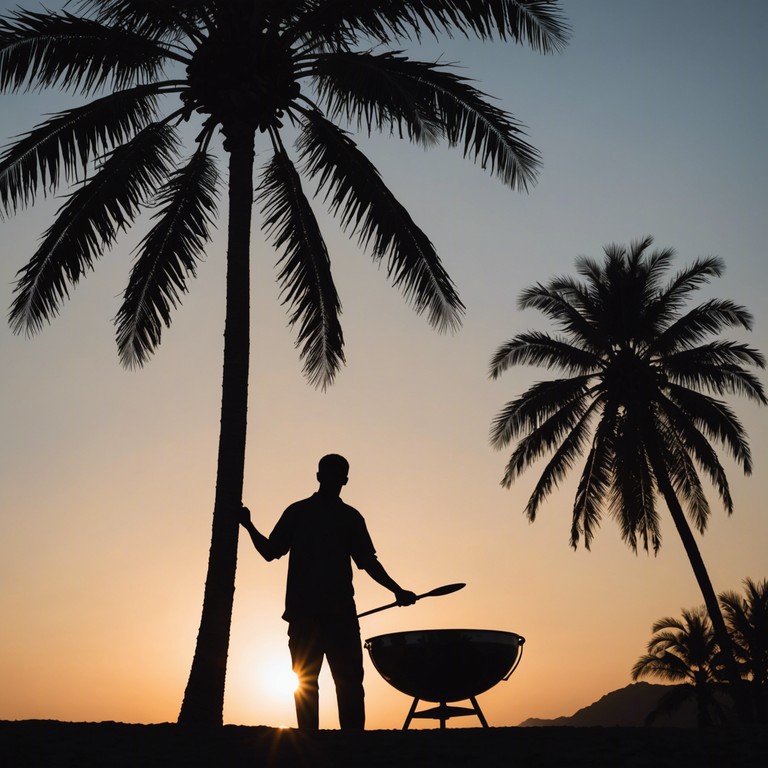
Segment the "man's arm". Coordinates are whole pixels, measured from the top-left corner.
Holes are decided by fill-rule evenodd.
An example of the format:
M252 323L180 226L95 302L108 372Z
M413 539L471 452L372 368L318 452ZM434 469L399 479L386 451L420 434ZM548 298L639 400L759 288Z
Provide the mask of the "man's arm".
M375 555L372 555L364 561L361 566L376 582L393 592L399 605L403 606L410 605L416 602L417 598L416 594L408 590L402 589L388 574Z
M276 551L269 539L261 534L255 527L251 521L250 510L243 505L238 512L238 521L248 532L255 548L265 560L270 561L275 559L280 556Z

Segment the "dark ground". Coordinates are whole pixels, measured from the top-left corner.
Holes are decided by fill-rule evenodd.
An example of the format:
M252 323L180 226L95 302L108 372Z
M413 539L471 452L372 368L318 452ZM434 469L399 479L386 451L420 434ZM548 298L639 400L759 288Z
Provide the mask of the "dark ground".
M410 731L370 731L356 735L327 730L310 734L264 727L228 726L211 733L183 731L173 724L139 725L116 723L68 723L56 721L0 721L0 767L5 768L248 768L286 768L296 766L347 768L450 768L454 766L486 768L568 768L572 767L661 768L766 768L768 764L768 729L722 729L700 732L691 729L614 727L610 728L456 728Z

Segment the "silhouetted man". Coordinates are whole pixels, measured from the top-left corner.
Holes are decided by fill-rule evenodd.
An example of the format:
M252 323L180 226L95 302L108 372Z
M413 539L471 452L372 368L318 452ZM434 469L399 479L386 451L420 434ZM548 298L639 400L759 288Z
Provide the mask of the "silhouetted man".
M243 506L240 521L249 533L256 550L268 561L281 557L290 551L284 618L289 622L288 635L293 668L300 684L294 695L299 729L315 729L319 728L319 696L318 677L325 655L336 686L340 725L342 729L363 729L365 722L362 649L352 579L352 561L380 584L393 592L399 605L410 605L417 599L414 593L403 589L390 577L378 560L364 520L358 511L341 500L339 491L348 481L349 464L342 456L331 454L320 459L317 475L319 489L313 496L293 504L286 509L267 539L251 523L249 510Z

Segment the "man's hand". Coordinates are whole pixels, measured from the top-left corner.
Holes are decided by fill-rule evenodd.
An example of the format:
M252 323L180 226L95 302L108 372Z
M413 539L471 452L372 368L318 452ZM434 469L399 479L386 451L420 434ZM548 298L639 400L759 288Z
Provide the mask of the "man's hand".
M414 604L418 598L416 594L408 590L399 589L395 591L395 595L398 606L406 606Z
M239 524L247 527L251 522L250 510L246 506L242 505L237 512L237 516Z
M248 533L254 546L259 553L265 560L270 561L279 557L283 554L277 550L270 540L258 531L251 521L251 514L249 509L245 505L241 505L235 512L236 517L240 525L244 527Z

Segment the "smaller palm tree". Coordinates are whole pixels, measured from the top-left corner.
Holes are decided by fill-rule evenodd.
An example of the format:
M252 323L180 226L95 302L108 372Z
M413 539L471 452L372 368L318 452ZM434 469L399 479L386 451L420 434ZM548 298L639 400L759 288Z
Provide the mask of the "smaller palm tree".
M646 723L650 725L661 715L676 711L681 705L690 700L695 700L698 727L707 727L725 720L725 714L722 706L716 697L718 674L718 649L711 623L704 607L682 611L682 620L671 617L665 617L655 622L652 628L653 636L647 646L647 653L636 662L632 670L632 679L653 678L675 683L660 699L657 705L646 718Z
M732 591L725 592L719 595L724 617L730 633L736 659L742 670L742 676L748 680L752 693L751 697L757 722L768 723L768 578L756 583L748 578L743 581L745 592L744 596Z
M499 449L517 441L501 483L507 488L535 462L551 454L524 511L532 522L542 504L585 454L573 507L570 544L575 548L582 539L587 550L605 512L617 521L622 537L631 548L657 551L661 545L660 500L668 510L698 582L722 655L724 668L735 693L741 689L741 678L717 597L692 529L704 534L711 513L702 478L709 478L729 515L734 507L726 473L715 449L723 447L747 475L753 470L746 429L723 397L737 394L763 405L768 404L764 388L750 368L765 368L764 354L748 345L719 338L720 331L734 327L751 330L753 321L747 309L731 300L711 299L689 307L692 294L723 273L724 263L717 257L703 258L669 276L675 252L669 248L650 251L653 240L649 236L625 246L614 244L605 247L603 261L582 257L575 263L580 279L564 276L524 289L518 307L538 309L556 323L557 334L534 331L517 334L495 351L489 373L495 379L512 366L529 364L562 372L558 378L535 383L495 417L491 431L491 443Z

